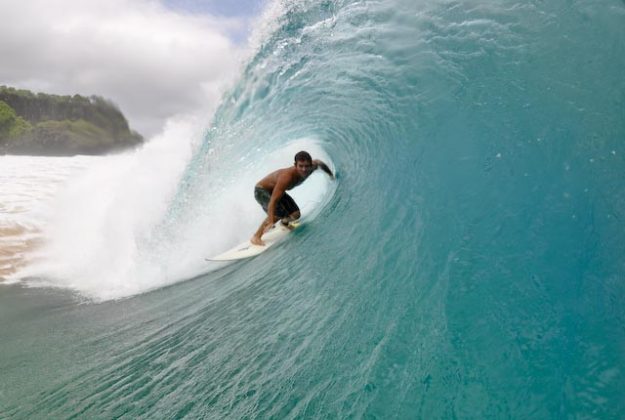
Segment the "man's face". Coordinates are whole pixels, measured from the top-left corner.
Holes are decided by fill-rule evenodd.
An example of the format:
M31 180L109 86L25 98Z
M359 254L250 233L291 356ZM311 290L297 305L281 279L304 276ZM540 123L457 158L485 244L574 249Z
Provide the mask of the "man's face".
M303 177L307 177L311 174L312 170L312 162L308 161L296 161L295 164L298 173Z

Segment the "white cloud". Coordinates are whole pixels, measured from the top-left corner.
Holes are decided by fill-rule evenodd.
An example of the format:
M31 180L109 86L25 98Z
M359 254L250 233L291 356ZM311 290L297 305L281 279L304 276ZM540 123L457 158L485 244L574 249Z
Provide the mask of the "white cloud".
M168 117L200 111L207 112L216 105L225 85L237 74L241 50L228 38L227 33L240 29L244 20L217 18L206 15L181 14L165 7L157 1L144 0L4 0L0 2L0 84L59 94L101 95L118 104L133 128L148 136L157 133Z

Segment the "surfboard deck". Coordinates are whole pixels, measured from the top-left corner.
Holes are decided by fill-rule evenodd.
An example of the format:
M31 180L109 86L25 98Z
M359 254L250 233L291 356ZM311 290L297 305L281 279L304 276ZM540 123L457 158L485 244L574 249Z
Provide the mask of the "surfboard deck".
M288 225L292 228L285 227L279 220L270 230L263 234L262 239L265 245L257 245L253 244L248 240L214 257L206 258L206 261L230 261L248 258L261 254L274 245L281 241L301 224L298 222L292 222Z

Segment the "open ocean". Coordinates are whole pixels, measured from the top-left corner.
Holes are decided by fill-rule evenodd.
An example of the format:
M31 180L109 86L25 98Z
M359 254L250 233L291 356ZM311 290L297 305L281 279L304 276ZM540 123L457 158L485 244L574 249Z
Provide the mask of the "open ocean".
M0 390L0 418L119 418L618 419L625 415L625 2L618 0L310 1L286 1L206 128L175 127L136 152L106 157L47 158L0 156ZM335 183L319 172L292 193L303 210L304 224L283 243L256 258L227 265L204 260L250 237L264 216L253 198L253 184L269 171L292 164L293 155L302 148L325 161L339 174Z

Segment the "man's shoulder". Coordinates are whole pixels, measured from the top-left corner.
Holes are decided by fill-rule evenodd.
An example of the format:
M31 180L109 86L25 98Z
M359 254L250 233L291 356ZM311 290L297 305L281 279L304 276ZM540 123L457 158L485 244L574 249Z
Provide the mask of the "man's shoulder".
M294 171L294 168L286 168L278 169L276 172L276 182L284 182L289 183L294 179L296 178L296 171Z
M279 176L284 176L293 177L297 172L295 168L296 167L286 167L288 168L284 168L280 169L277 171Z

